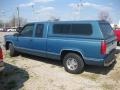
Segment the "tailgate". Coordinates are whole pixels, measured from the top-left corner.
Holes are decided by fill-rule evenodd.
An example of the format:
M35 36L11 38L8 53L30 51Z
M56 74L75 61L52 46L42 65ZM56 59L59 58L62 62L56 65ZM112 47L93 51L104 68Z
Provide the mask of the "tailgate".
M107 44L107 54L109 54L112 50L116 49L117 43L115 37L114 36L110 38L106 40L105 40Z
M103 35L103 37L107 45L107 52L105 53L109 54L113 49L116 49L117 43L116 38L111 26L108 22L104 21L100 21L99 23L100 29Z

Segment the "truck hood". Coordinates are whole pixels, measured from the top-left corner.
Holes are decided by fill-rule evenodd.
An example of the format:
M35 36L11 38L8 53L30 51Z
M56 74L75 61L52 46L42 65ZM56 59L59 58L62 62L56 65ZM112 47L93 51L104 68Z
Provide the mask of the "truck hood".
M4 38L5 40L8 39L12 38L14 36L12 35L5 35Z
M12 37L14 35L6 35L3 37Z

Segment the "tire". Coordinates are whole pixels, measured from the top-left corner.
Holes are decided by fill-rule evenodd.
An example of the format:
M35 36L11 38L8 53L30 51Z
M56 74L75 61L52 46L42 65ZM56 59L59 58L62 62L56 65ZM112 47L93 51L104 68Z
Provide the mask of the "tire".
M65 56L63 60L63 64L66 71L73 74L79 74L83 71L84 65L84 63L82 57L80 55L73 53L69 53L66 55Z
M117 42L117 46L120 46L120 42Z
M10 43L9 46L10 56L13 57L18 55L18 53L15 49L12 43Z

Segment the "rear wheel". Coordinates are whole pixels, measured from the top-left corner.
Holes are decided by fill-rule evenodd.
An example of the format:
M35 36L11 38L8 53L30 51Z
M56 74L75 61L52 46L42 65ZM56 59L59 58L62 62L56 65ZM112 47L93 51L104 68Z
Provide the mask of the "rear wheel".
M18 53L15 49L12 43L10 43L9 46L10 56L13 57L18 55Z
M120 42L117 42L117 46L120 46Z
M77 74L81 73L84 67L84 63L83 60L80 55L79 55L75 53L69 53L66 55L65 56L63 60L63 64L66 71L70 73Z

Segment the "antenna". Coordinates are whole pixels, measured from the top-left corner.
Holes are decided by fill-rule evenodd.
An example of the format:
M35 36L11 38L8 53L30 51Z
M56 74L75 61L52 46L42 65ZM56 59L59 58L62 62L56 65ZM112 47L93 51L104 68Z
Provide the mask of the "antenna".
M18 5L17 9L18 21L18 27L22 26L20 24L20 18L19 11L19 7Z

